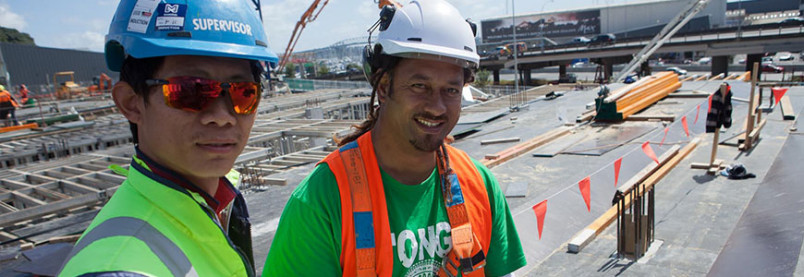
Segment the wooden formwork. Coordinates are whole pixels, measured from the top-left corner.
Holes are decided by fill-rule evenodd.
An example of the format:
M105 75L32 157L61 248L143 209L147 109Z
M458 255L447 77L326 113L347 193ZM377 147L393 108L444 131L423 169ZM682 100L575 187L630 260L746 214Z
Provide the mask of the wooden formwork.
M17 140L0 143L0 168L8 168L34 162L49 160L72 155L100 150L115 146L127 144L131 142L132 137L127 124L113 124L96 128L84 129L79 129L66 133L59 133L52 135L30 137L23 140Z
M600 98L596 99L596 107L597 113L595 120L614 121L620 121L651 105L681 87L681 85L676 74L672 72L662 72L649 77L645 77L636 83L618 89L612 92L609 97L604 99Z

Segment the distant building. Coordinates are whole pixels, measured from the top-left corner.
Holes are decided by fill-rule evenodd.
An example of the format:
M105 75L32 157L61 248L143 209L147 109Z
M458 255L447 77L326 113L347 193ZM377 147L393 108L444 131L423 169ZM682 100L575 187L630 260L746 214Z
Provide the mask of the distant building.
M768 24L776 23L788 18L796 17L800 17L804 8L804 0L749 0L745 1L731 2L727 4L727 24L733 26L741 25Z
M736 10L745 10L745 13L749 14L753 14L774 12L794 10L800 10L804 9L804 0L747 0L745 1L727 2L727 10L731 11Z
M25 84L33 94L50 93L50 86L53 81L53 74L62 71L75 71L75 82L83 86L92 85L93 78L105 73L117 81L118 73L107 69L103 53L77 50L50 48L28 45L5 43L0 43L0 82L8 87L14 87L20 84Z
M688 0L656 0L616 5L591 7L572 10L556 11L519 15L515 17L516 24L512 24L512 20L510 16L504 16L481 21L481 48L492 49L498 45L512 41L512 25L517 25L517 40L526 41L530 44L541 44L541 36L559 44L568 42L575 37L582 36L589 38L599 34L613 33L617 39L650 36L654 35L689 4ZM711 0L708 5L681 29L678 33L696 32L724 26L726 22L726 0Z

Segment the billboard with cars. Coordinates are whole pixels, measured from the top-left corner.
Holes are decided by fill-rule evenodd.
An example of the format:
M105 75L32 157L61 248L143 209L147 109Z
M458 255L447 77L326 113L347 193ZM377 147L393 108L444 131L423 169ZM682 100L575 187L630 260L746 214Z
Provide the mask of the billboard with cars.
M600 33L600 10L589 10L585 11L569 12L549 14L544 14L517 16L513 22L511 17L505 18L499 18L481 21L482 39L483 43L491 43L509 41L513 40L512 27L516 25L517 38L522 40L541 37L563 37L593 35Z

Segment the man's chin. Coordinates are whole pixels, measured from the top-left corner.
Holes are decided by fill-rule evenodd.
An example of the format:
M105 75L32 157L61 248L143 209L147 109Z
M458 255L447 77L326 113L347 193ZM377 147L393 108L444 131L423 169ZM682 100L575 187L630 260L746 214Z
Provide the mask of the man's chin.
M430 139L423 141L411 141L411 144L418 150L424 152L435 152L440 146L443 142L443 138L440 140L434 140Z
M218 159L216 160L212 160L207 162L201 166L198 170L199 175L220 177L225 175L233 168L234 164L234 159Z

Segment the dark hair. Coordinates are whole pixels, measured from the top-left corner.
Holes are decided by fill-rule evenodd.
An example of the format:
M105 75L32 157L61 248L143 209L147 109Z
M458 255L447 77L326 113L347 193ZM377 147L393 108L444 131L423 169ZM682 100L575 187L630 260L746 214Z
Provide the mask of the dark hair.
M158 57L144 58L140 59L129 56L124 61L120 71L120 81L124 81L129 84L137 95L141 96L144 100L144 104L148 106L148 98L150 91L150 86L146 85L146 80L153 78L156 71L161 67L164 62L164 57ZM264 71L263 65L256 61L250 60L251 71L256 82L261 82L261 77ZM138 144L137 126L134 122L129 122L134 144Z
M338 146L342 146L357 139L357 138L371 130L374 126L379 116L379 103L375 107L374 103L379 86L382 79L386 74L389 76L389 87L393 86L393 77L394 70L402 58L385 54L382 54L382 45L376 44L374 50L371 63L371 72L369 81L372 87L372 92L369 104L369 111L366 119L358 125L351 126L357 130L341 138L334 136L332 137ZM464 84L466 84L474 82L474 69L464 68ZM391 94L392 90L387 93Z

